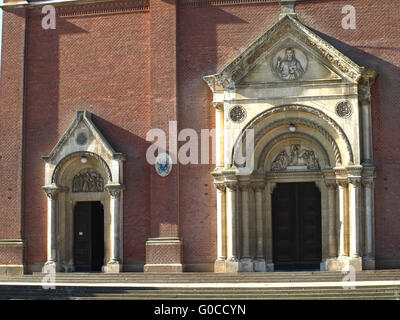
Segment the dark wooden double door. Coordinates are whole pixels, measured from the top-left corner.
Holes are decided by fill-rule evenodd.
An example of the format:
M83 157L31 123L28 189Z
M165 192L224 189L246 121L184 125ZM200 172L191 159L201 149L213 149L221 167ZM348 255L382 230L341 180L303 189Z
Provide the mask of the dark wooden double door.
M321 197L320 192L314 183L283 183L277 185L272 195L272 210L273 256L275 270L311 270L320 268L322 246L321 241Z
M103 264L104 256L104 212L102 204L99 202L77 202L74 211L74 259L75 271L87 272L96 271L100 271Z

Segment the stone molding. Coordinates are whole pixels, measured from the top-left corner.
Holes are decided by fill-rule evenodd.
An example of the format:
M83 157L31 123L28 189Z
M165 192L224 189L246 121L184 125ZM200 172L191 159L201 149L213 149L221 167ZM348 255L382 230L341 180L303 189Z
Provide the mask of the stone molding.
M312 114L323 120L329 124L336 132L341 138L347 150L350 164L354 162L354 158L352 148L350 144L349 140L347 136L343 130L337 123L337 122L323 112L319 110L309 106L295 104L283 105L271 108L259 114L255 117L242 129L240 134L235 143L235 147L245 133L247 129L254 129L261 121L270 116L274 114L291 111L299 111ZM312 123L307 123L310 125Z
M334 153L337 165L342 165L342 157L338 146L334 138L325 129L314 122L310 120L299 118L289 118L285 119L276 121L269 125L265 127L256 134L255 139L255 145L257 145L261 138L268 132L273 129L283 125L292 124L300 124L316 130L320 132L330 143ZM287 135L303 134L305 136L307 135L303 133L295 132L297 133L288 133ZM328 163L330 162L327 156ZM278 138L279 137L275 137L274 140ZM268 143L272 145L272 142ZM311 138L308 134L307 136ZM316 141L316 139L312 139Z

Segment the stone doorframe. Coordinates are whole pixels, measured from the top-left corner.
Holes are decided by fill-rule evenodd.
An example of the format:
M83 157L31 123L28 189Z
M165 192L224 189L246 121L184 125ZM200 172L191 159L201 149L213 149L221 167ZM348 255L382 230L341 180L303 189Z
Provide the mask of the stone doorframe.
M46 273L50 270L57 272L61 271L68 272L74 271L73 246L74 206L79 201L100 201L104 209L104 245L105 251L104 255L105 261L102 270L108 273L119 273L122 269L123 244L122 239L123 231L122 227L123 217L123 194L124 186L122 182L124 155L114 151L92 122L90 113L86 111L78 111L76 118L63 136L47 157L42 157L46 161L45 174L46 183L43 189L47 196L47 250ZM95 184L88 188L88 182L83 188L74 182L77 176L90 171L89 179L97 179Z

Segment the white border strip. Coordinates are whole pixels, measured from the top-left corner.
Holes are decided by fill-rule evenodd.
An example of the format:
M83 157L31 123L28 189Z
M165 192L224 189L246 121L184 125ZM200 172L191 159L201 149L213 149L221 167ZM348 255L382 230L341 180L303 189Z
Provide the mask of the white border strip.
M289 288L312 287L354 287L377 286L400 286L400 280L386 280L382 281L356 281L348 282L350 281L330 282L304 282L264 283L75 283L39 282L0 282L0 286L47 286L52 285L66 287L114 287L137 288Z

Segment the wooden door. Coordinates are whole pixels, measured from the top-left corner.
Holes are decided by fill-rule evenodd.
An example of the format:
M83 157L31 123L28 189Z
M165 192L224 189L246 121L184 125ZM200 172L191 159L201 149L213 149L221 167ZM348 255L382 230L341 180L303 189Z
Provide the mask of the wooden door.
M273 193L272 198L273 249L274 268L278 270L283 269L293 270L300 269L319 269L322 254L321 233L321 198L320 193L314 183L288 183L284 184L278 184Z
M92 250L92 237L91 230L92 232L91 213L91 202L79 202L75 204L74 217L74 257L75 271L91 271L92 255L91 248Z

